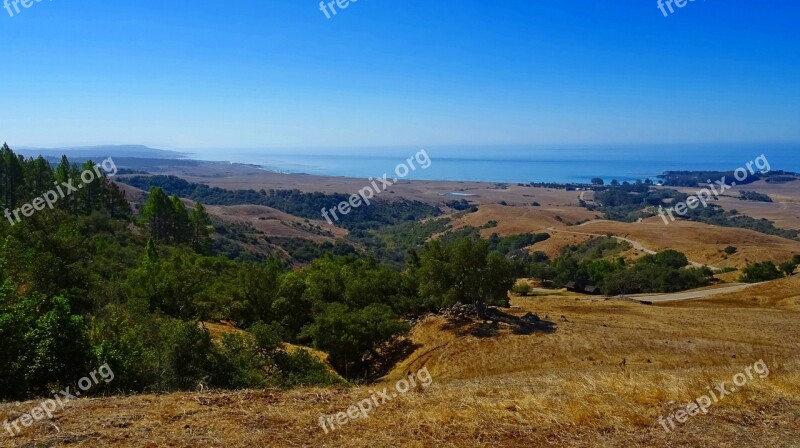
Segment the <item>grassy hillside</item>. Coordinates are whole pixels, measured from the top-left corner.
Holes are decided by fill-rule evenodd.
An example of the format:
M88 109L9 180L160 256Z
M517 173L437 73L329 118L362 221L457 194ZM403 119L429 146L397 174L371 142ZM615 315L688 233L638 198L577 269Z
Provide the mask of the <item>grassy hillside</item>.
M634 444L652 446L717 446L723 440L731 446L793 446L797 441L800 392L797 356L800 316L797 310L799 280L791 277L766 286L760 286L739 295L664 306L644 306L635 303L560 296L513 299L511 313L519 315L531 310L556 325L554 333L513 334L505 324L486 329L476 322L454 325L440 316L428 317L415 326L408 338L416 349L379 384L348 389L256 390L233 392L204 392L78 400L52 422L41 422L13 441L11 446L52 446L62 442L72 446L287 446L454 446L618 446ZM319 416L340 412L423 365L429 369L434 383L405 394L373 410L368 419L358 419L327 435L318 424ZM769 376L753 380L709 409L709 414L692 417L679 429L667 434L657 421L721 381L726 381L761 358L769 368ZM12 416L30 407L32 403L1 405L0 416Z

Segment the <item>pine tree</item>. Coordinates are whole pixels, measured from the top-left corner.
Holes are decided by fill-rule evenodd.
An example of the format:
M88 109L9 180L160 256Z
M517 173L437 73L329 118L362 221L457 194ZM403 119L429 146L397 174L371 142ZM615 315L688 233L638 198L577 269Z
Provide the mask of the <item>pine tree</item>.
M158 241L168 241L171 237L173 218L173 203L161 188L155 187L151 189L147 202L146 202L142 210L142 214L150 229L152 238Z
M207 253L211 244L211 239L209 235L209 228L211 225L211 219L201 202L196 202L194 209L193 209L189 218L190 222L191 242L193 249L198 253Z
M146 244L145 251L142 261L142 267L146 268L158 262L158 257L154 242L152 238L149 238Z
M79 179L78 167L71 165L66 155L62 155L61 160L55 171L55 179L59 188L62 190L65 196L59 203L62 208L71 210L76 214L78 210L78 198L73 194L69 194L68 188L61 185L72 183L73 186L77 186L75 181Z
M190 242L191 236L189 231L190 225L190 220L188 211L180 198L176 194L171 198L173 213L173 218L171 235L173 242L180 243Z
M103 190L102 179L98 179L94 178L91 182L85 184L81 178L81 184L82 186L78 193L81 204L85 213L90 213L99 206L102 200ZM81 167L82 172L91 172L96 176L94 172L95 164L91 161L86 161Z
M13 209L16 208L19 202L21 190L24 183L23 170L23 166L19 159L9 147L6 143L0 150L0 158L2 161L0 168L0 174L2 177L0 183L5 208Z

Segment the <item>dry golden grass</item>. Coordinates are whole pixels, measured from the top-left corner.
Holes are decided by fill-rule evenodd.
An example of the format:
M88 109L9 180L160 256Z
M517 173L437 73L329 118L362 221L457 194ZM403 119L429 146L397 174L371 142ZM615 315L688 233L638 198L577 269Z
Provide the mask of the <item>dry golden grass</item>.
M795 254L800 253L800 242L744 229L718 227L696 222L674 222L666 226L658 216L638 223L628 223L609 221L596 221L563 229L566 230L599 234L610 234L630 239L638 242L648 249L658 251L669 249L674 249L685 253L690 260L714 266L741 268L749 262L770 260L777 262L787 261ZM738 253L728 256L722 250L728 246L735 246Z
M38 422L15 439L3 439L4 446L246 447L251 446L379 447L570 446L798 446L800 442L800 361L800 314L797 310L797 279L786 279L753 291L699 301L650 307L628 302L558 296L513 299L514 315L533 311L558 325L555 332L516 336L502 323L490 337L473 336L473 328L455 325L439 316L430 316L417 325L408 338L419 347L380 384L340 390L320 389L190 393L76 400L51 422ZM756 379L711 408L709 414L692 417L676 431L667 434L657 422L658 415L668 415L721 381L727 380L762 358L771 369L767 379ZM318 417L340 412L425 365L435 380L430 387L410 392L374 409L369 418L352 421L328 435L318 425ZM0 405L0 418L15 418L34 403Z
M308 239L317 242L332 241L336 238L340 238L346 236L348 232L344 229L329 224L323 220L305 220L269 207L254 205L238 205L234 206L207 206L206 208L210 215L229 222L246 224L262 232L267 236L271 236Z
M585 209L577 207L538 207L526 206L512 207L493 204L487 204L479 207L477 212L464 215L453 221L452 227L456 229L466 226L480 227L491 221L496 221L498 226L481 230L481 236L487 237L494 233L504 236L526 233L543 232L549 227L561 226L565 223L578 223L597 218L598 215Z

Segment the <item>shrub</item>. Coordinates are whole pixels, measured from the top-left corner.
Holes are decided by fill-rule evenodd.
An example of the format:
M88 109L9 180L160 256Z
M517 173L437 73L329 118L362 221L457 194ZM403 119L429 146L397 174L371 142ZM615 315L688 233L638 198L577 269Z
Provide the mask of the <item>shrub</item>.
M276 366L282 375L276 376L276 382L279 387L287 388L309 386L342 386L348 384L341 377L332 372L319 360L304 349L298 349L293 352L280 352L275 358Z
M742 270L743 273L739 280L747 283L754 283L778 279L783 277L783 274L774 263L770 261L765 262L749 264Z
M792 276L797 266L796 264L791 261L787 261L780 264L780 270L787 276Z
M512 287L512 291L516 294L522 296L527 296L530 292L531 288L529 284L526 282L521 281L517 283Z

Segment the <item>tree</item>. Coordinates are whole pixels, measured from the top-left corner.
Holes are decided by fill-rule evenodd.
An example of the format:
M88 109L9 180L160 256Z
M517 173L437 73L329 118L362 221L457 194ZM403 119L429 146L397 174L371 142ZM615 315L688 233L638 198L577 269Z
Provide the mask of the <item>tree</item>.
M190 242L195 252L203 254L208 253L211 245L210 231L211 221L210 217L202 203L197 202L189 217Z
M149 227L152 237L159 241L169 241L172 235L173 225L173 203L161 188L155 187L151 189L147 202L143 205L142 215Z
M506 305L508 301L508 291L513 286L515 278L513 265L498 253L488 254L488 241L463 238L444 247L438 240L425 245L420 260L420 267L418 273L420 284L420 294L431 305L446 306L458 302L475 304L480 316L484 318L486 305Z
M689 262L687 258L683 253L670 249L658 253L655 257L655 262L658 264L676 269L680 269L689 265Z
M797 265L791 261L787 261L780 264L780 269L786 276L790 276L793 275Z
M57 183L56 188L60 188L66 196L59 201L60 207L77 212L78 201L74 194L67 195L68 191L67 187L63 186L65 184L69 184L74 185L78 177L78 172L77 167L71 165L66 155L63 155L60 162L55 171L55 179Z
M601 186L604 185L604 180L601 178L594 178L590 180L593 185L597 185Z
M271 258L260 264L245 265L239 271L236 278L237 289L234 296L241 304L242 316L235 316L241 325L249 325L255 322L270 322L278 318L272 309L279 295L283 271L282 265L278 259Z
M14 209L18 206L22 187L24 183L23 168L21 161L5 143L0 150L0 186L2 186L3 194L2 193L5 208Z
M373 304L365 308L354 310L341 303L331 303L323 306L321 311L315 314L313 323L304 329L304 335L312 339L314 346L329 353L331 364L348 379L363 376L366 372L365 354L370 354L375 359L380 357L376 350L383 343L407 331L409 326L401 322L388 305Z
M772 261L767 261L765 262L749 264L744 268L742 270L742 274L740 281L747 283L754 283L778 279L783 277L784 275Z
M27 172L26 179L29 196L33 197L42 195L45 192L53 188L54 174L50 165L41 155L34 160L32 158L27 164Z
M103 187L102 179L94 178L92 182L86 183L81 180L81 187L78 192L78 198L82 204L83 209L86 214L90 213L101 205L104 201L105 191ZM92 161L86 161L81 167L82 172L91 172L95 175L94 171L95 165Z
M172 240L177 243L191 242L189 214L185 206L182 201L176 194L171 198L172 206L172 228L170 232Z
M38 393L48 393L51 387L66 385L85 374L90 354L86 327L82 317L71 313L69 302L63 297L48 299L40 294L17 297L12 284L6 279L0 288L0 336L4 342L0 348L0 396L18 396L27 391L34 391Z

